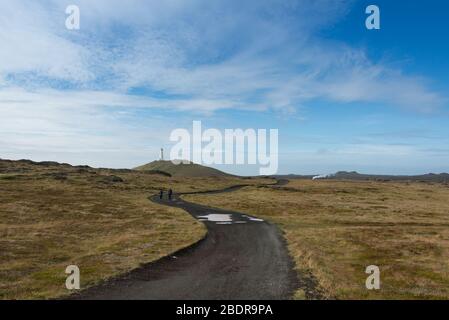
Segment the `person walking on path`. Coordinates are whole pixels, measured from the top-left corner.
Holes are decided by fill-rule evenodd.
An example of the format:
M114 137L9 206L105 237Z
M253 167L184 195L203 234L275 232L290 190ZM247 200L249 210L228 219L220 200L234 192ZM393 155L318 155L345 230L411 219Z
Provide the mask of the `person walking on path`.
M172 199L173 192L172 189L169 189L168 194L168 195L169 200L173 200Z
M159 197L161 201L163 198L163 190L160 190Z

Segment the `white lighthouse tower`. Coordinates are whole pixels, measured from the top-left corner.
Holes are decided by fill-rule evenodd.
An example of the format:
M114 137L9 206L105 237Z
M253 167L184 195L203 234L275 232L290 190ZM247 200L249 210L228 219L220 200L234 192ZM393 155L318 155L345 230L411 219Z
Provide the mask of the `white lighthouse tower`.
M164 161L164 150L162 147L160 150L160 161Z

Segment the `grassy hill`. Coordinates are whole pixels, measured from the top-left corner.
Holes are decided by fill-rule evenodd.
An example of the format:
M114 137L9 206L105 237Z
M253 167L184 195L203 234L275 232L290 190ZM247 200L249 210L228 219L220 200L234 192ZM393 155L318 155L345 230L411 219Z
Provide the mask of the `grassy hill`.
M208 177L215 176L220 177L231 176L231 175L216 169L192 163L193 162L184 162L180 164L176 165L170 161L155 161L138 167L134 170L145 171L154 171L165 172L173 176L190 177Z

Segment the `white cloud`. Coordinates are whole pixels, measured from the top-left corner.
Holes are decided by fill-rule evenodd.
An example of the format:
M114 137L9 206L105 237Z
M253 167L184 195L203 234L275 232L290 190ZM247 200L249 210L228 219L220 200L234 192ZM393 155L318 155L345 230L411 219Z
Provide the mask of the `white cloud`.
M0 54L0 74L12 84L32 87L50 85L52 80L67 80L74 86L83 90L108 88L119 93L125 93L130 87L142 87L172 96L184 96L177 104L179 108L189 110L193 104L207 112L223 108L240 108L262 110L269 108L291 111L315 98L326 98L330 100L348 102L380 102L426 110L440 106L443 101L441 95L432 91L423 80L402 74L385 66L371 62L361 50L316 38L315 32L335 21L348 9L350 1L287 1L281 4L270 0L243 4L233 1L150 1L78 1L81 10L82 26L79 32L71 32L64 29L64 2L52 1L39 4L27 0L6 2L0 13L0 41L5 45Z
M0 13L0 42L2 46L0 53L0 75L4 78L8 76L21 79L28 85L32 85L30 78L48 77L48 78L81 82L89 80L92 76L91 72L86 68L89 57L87 49L63 37L60 32L61 28L53 23L52 12L33 1L3 1Z

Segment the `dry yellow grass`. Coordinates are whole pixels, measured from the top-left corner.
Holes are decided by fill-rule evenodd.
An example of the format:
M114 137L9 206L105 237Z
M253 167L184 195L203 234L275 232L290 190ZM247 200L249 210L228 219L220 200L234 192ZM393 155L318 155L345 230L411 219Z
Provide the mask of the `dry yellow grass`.
M279 188L259 188L249 187L234 193L214 195L201 195L185 196L187 200L193 201L213 206L246 212L278 224L285 233L289 248L298 270L312 272L327 297L342 299L449 299L449 188L443 184L332 181L317 181L293 180L289 185ZM378 265L381 271L381 291L370 291L365 288L365 268L370 265Z
M42 299L60 297L69 293L65 287L65 268L72 263L80 267L82 289L92 285L102 280L130 270L192 244L202 238L206 232L205 227L182 210L160 206L151 202L147 198L162 188L172 188L177 192L221 188L248 181L235 178L223 179L203 178L199 179L189 178L176 179L158 175L129 171L118 171L62 166L39 166L15 163L1 163L0 172L0 299Z

